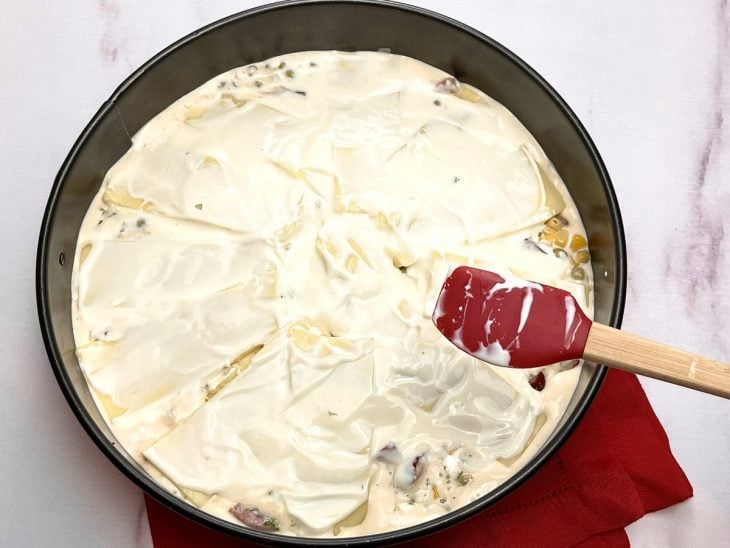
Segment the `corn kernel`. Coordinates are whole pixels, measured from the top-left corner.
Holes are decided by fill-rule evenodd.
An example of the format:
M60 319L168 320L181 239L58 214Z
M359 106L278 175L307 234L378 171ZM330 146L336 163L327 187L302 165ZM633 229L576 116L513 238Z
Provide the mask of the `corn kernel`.
M548 243L552 243L555 239L555 232L551 230L547 230L547 226L546 229L541 232L540 236L540 240L544 241Z
M575 252L587 246L587 241L583 236L579 234L575 234L572 238L570 244L570 249Z
M210 156L205 156L201 163L199 167L203 169L210 167L218 166L219 162L214 157Z
M462 85L456 94L458 98L474 103L485 103L484 98L477 92L472 88Z
M359 258L355 255L350 255L347 259L346 263L346 267L349 272L354 273L357 269Z
M81 250L79 257L79 264L83 264L84 261L88 255L92 248L92 244L86 244Z
M195 106L191 106L185 105L186 111L184 114L184 120L185 122L202 118L206 112L203 108Z
M563 225L557 217L552 217L545 222L545 226L555 231L561 230L563 227Z
M562 247L566 246L568 242L569 233L566 229L562 229L556 233L554 241L555 245Z

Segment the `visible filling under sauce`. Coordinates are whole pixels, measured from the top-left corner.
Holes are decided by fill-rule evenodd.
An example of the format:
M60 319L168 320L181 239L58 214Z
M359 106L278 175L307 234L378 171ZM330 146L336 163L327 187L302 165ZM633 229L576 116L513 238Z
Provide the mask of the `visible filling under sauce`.
M303 536L353 536L402 528L442 515L493 490L523 466L552 432L573 392L580 368L568 362L537 370L509 370L480 363L451 345L433 326L430 313L450 265L468 264L560 287L573 293L586 311L592 310L590 262L583 227L564 185L533 137L506 109L481 92L420 61L385 53L302 52L278 57L220 75L171 105L136 134L131 149L110 169L80 231L74 267L74 329L79 360L97 402L121 444L167 488L210 513L253 528Z

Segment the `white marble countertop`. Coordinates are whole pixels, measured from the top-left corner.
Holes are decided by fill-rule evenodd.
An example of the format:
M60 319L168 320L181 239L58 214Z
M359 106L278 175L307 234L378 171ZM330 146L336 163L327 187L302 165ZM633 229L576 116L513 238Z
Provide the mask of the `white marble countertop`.
M471 24L509 47L539 71L566 99L590 131L611 173L621 205L628 238L629 286L624 328L730 362L730 172L730 7L727 0L684 1L680 0L599 0L580 2L567 0L507 2L476 0L431 0L418 3ZM3 1L3 31L0 35L0 98L2 189L2 267L0 334L6 357L0 369L0 383L4 396L0 402L0 485L7 496L0 522L0 546L151 546L141 492L118 472L93 445L70 412L50 371L37 324L34 288L35 247L42 213L54 175L79 132L120 81L154 53L181 36L213 20L259 3L250 1L126 0ZM648 516L628 528L635 546L725 546L730 534L730 401L647 380L644 386L696 491L693 500Z

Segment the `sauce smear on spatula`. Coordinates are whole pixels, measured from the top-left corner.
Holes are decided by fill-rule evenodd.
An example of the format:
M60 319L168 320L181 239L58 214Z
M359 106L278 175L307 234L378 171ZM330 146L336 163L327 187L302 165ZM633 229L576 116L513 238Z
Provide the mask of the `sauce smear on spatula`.
M460 349L484 361L496 365L524 368L543 366L566 360L581 358L592 322L583 312L573 296L564 290L467 266L460 266L453 270L445 280L432 318L438 330Z

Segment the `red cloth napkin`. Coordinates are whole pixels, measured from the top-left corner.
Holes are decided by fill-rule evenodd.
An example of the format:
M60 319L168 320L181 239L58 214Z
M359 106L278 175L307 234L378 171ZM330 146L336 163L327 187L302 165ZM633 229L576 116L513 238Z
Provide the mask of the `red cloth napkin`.
M629 546L629 540L623 528L647 513L670 506L692 496L692 488L671 452L666 434L653 411L635 375L611 370L589 411L562 448L518 490L486 511L463 523L428 537L402 545L409 548L456 546L461 548L482 547L568 547ZM156 548L214 546L221 548L238 548L256 545L199 526L145 497L153 542Z

